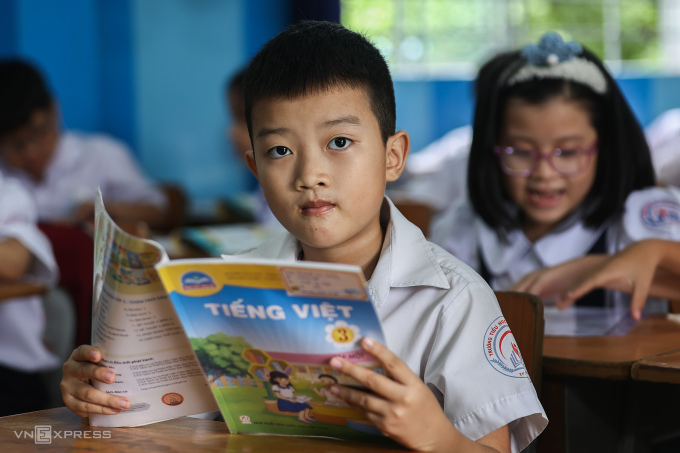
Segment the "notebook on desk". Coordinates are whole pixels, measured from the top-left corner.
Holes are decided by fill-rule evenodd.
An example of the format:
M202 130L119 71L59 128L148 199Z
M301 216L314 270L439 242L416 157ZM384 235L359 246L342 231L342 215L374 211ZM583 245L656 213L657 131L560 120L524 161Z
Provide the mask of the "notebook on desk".
M256 247L269 238L274 234L272 231L256 224L230 224L228 225L187 227L182 229L181 236L183 240L204 251L211 256L219 257L223 254L233 254Z
M618 336L627 334L636 324L627 307L591 307L573 306L565 310L559 310L555 305L546 305L544 309L545 325L545 336ZM643 311L643 316L647 315Z

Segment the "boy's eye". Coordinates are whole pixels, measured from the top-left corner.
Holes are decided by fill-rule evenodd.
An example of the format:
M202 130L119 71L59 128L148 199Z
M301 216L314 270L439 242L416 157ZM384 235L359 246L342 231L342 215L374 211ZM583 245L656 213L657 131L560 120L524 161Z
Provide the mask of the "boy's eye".
M267 151L267 155L268 155L273 158L277 159L285 156L289 154L292 154L291 150L286 147L282 146L275 146Z
M344 137L337 137L330 141L329 145L328 146L332 149L344 149L348 147L352 142L353 141L349 139Z

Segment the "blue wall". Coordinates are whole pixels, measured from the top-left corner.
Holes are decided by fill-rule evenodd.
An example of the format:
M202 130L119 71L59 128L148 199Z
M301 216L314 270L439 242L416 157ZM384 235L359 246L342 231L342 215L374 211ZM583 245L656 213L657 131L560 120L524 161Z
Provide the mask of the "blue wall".
M68 127L88 131L103 131L123 139L132 146L148 174L157 180L181 182L193 200L207 200L226 196L249 185L251 180L241 163L235 158L224 132L230 120L224 106L223 91L226 78L250 59L264 43L290 23L305 2L300 0L1 0L0 5L0 56L21 55L36 61L44 70L61 103L64 124ZM451 129L469 123L472 112L472 82L463 80L408 81L398 79L394 84L397 100L397 125L411 134L413 151L419 150ZM680 77L621 77L619 83L644 126L665 110L680 107Z

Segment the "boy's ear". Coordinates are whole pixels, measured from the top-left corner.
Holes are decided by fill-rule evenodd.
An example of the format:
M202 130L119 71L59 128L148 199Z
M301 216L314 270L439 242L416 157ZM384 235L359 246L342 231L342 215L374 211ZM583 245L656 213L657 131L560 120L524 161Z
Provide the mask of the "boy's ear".
M402 130L395 133L395 134L388 138L386 149L386 181L394 181L398 179L405 167L406 160L410 147L410 138L407 132Z
M247 166L253 174L259 180L256 164L254 156L254 151L252 150L248 150L245 154Z

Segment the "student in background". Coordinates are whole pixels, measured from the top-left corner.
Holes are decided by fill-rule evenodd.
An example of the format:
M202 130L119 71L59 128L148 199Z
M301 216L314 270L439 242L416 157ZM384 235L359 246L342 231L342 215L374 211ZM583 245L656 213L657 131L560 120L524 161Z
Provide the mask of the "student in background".
M45 409L50 400L41 372L56 369L60 361L43 345L43 333L46 321L40 294L0 300L0 417L13 414ZM58 273L49 241L36 226L37 212L31 196L18 182L0 176L0 286L24 282L48 285L55 283Z
M94 215L94 197L98 185L101 189L108 211L123 228L135 234L144 234L149 229L165 227L169 208L164 194L146 179L128 149L121 143L107 136L63 131L61 127L58 102L50 92L42 76L33 65L18 59L0 60L0 169L7 175L18 179L34 197L41 229L51 241L61 275L60 286L67 290L76 305L78 320L78 342L89 341L90 333L93 243L90 236Z
M652 159L656 172L659 184L665 184L680 187L680 108L676 108L665 111L661 114L647 127L645 131L648 142L652 151Z
M482 67L477 80L477 95L468 176L469 200L452 207L433 227L432 240L477 270L496 289L510 289L528 273L590 254L611 254L637 241L650 238L680 240L680 191L672 188L656 188L650 152L642 130L613 79L594 55L574 42L563 42L559 34L545 34L539 45L530 45L519 51L499 55ZM577 305L628 304L627 298L601 292L589 293Z
M232 119L232 123L225 133L232 143L239 161L247 168L246 155L252 148L245 116L244 80L247 67L235 72L226 85L225 98L226 104ZM254 185L251 192L240 194L232 201L246 208L245 209L255 222L273 230L283 229L270 210L259 185L254 178Z
M117 222L134 227L136 222L143 222L151 228L164 227L167 205L164 194L145 177L126 146L108 136L62 131L58 103L49 91L43 78L33 65L18 59L0 61L0 166L5 173L20 180L35 197L40 222L76 225L94 221L94 196L99 185L108 211Z
M249 257L341 263L361 266L392 351L366 337L361 346L384 364L392 379L335 356L329 365L367 386L372 393L337 385L330 387L335 395L361 410L387 435L411 449L444 452L521 451L542 431L548 422L528 376L516 368L508 375L487 360L483 333L503 316L492 291L478 275L454 257L426 241L420 229L406 220L384 195L386 182L396 180L403 170L410 142L406 131L395 131L396 111L394 92L388 68L379 51L361 36L338 25L325 22L303 22L287 29L264 46L250 64L246 77L246 116L254 149L247 154L248 165L257 177L271 209L287 231L245 254ZM95 365L102 353L89 345L76 349L65 365L62 387L65 404L78 414L97 413L112 414L130 406L130 400L92 389L89 378L112 383L111 371Z

